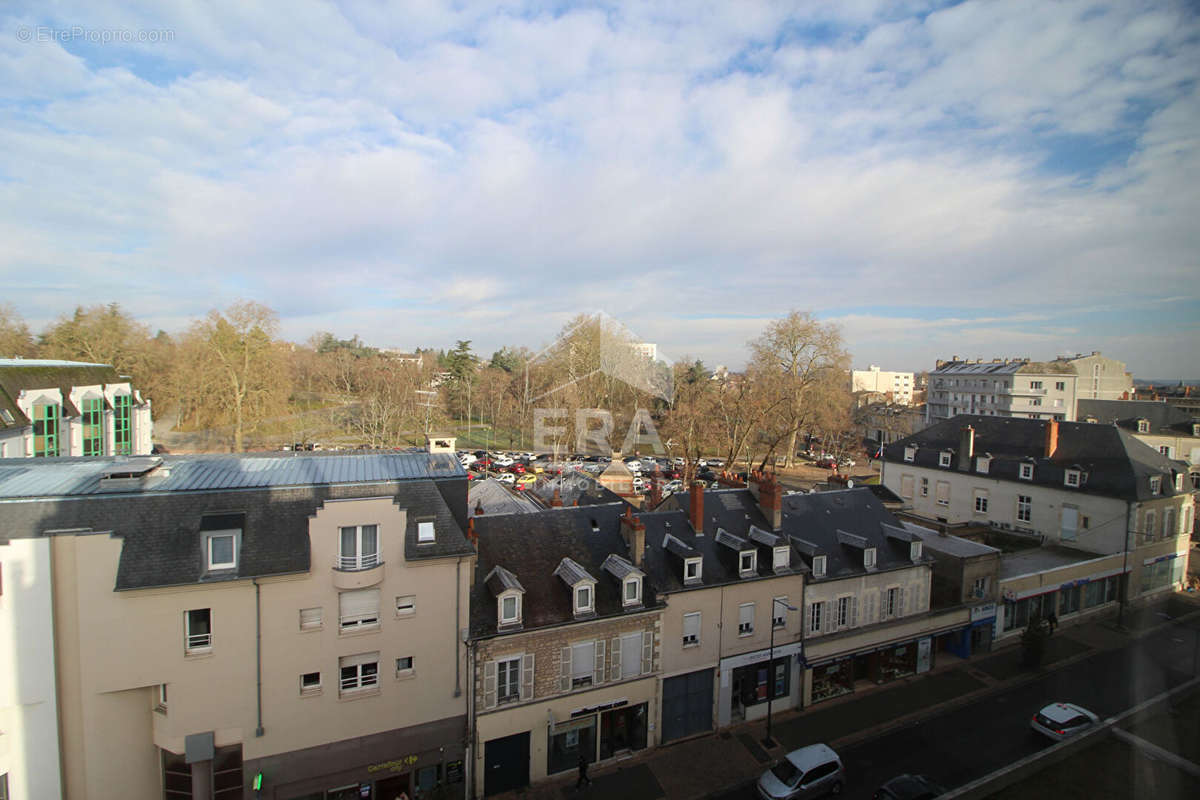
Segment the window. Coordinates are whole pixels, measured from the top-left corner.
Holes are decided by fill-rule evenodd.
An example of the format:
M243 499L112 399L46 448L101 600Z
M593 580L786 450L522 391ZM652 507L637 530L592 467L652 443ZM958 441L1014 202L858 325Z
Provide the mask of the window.
M739 566L741 575L744 576L756 572L756 552L752 551L748 551L740 553Z
M915 457L916 447L906 447L904 453L904 461L910 463L914 461Z
M1154 476L1149 479L1151 494L1157 495L1161 493L1161 478L1158 476Z
M323 628L323 609L320 607L301 609L299 613L300 627L300 631L317 630Z
M929 479L922 476L921 480L921 484L920 493L922 497L928 497L929 493Z
M320 672L301 673L300 680L300 696L310 696L320 694L322 686Z
M1174 488L1176 492L1183 492L1183 473L1177 473L1174 478Z
M378 683L378 666L379 652L374 652L339 658L340 681L339 685L340 691L343 695L363 691L376 687Z
M944 451L939 454L939 466L943 467L947 467L951 466L951 453L947 451Z
M913 496L913 491L914 479L912 475L901 475L901 486L900 495L901 497L911 499Z
M370 628L378 628L380 623L379 614L380 592L378 588L347 591L339 593L339 622L341 631L360 630Z
M593 685L596 656L596 647L595 642L586 642L573 645L570 650L571 656L571 688L579 688Z
M1030 388L1035 390L1043 388L1043 381L1030 381Z
M809 633L813 634L817 634L821 633L822 623L823 607L824 603L818 602L813 602L810 607Z
M774 598L772 604L772 624L775 629L783 629L786 625L787 599L786 596Z
M117 455L132 455L132 437L131 433L132 407L132 397L128 394L119 394L113 397L113 415L114 425L113 452Z
M746 603L739 606L739 619L738 632L739 636L748 636L754 633L754 627L755 603Z
M1032 406L1041 406L1042 402L1040 398L1034 398L1029 401Z
M369 525L340 527L339 568L343 570L359 570L373 568L380 563L379 554L378 525Z
M1163 517L1162 534L1163 538L1168 538L1173 536L1177 533L1174 529L1175 523L1175 514L1174 509L1165 509Z
M920 561L922 557L923 547L923 543L920 539L910 542L910 560L914 562Z
M817 555L813 557L812 572L813 577L816 578L824 577L826 573L827 556L823 555Z
M835 623L838 629L849 627L849 617L850 597L844 596L837 599Z
M207 652L211 650L212 642L211 610L206 608L185 611L185 653L189 654Z
M902 601L902 589L895 587L887 589L885 598L884 609L884 614L885 618L891 618L899 616L903 614Z
M1033 476L1033 464L1024 463L1019 465L1019 478L1023 480L1032 480Z
M168 690L166 682L158 685L158 688L156 706L155 710L165 713L168 707Z
M1138 433L1149 433L1150 426L1148 420L1144 419L1139 419L1137 422L1137 429Z
M1152 510L1148 510L1145 514L1143 533L1146 541L1153 541L1156 528L1156 513Z
M237 567L236 548L238 533L234 531L222 531L205 534L207 561L207 569L211 571L216 570L234 569Z
M521 656L496 661L497 675L497 703L504 703L519 701L521 677Z
M946 481L937 481L936 486L936 503L940 506L948 506L950 501L950 484Z
M521 595L512 594L500 596L500 625L510 625L521 621Z
M643 653L646 635L643 631L636 631L622 636L613 643L618 648L612 654L614 675L613 679L626 679L636 677L642 674L644 666L648 666L644 664Z
M978 473L983 474L988 474L990 467L991 458L987 456L979 456L976 461L976 468Z
M782 570L786 570L790 568L790 562L791 550L789 546L783 546L773 548L773 570L777 572Z
M406 596L400 596L396 597L396 615L400 617L414 616L415 612L415 595L408 595Z
M1017 521L1027 523L1031 522L1032 501L1030 496L1018 495L1017 500Z
M631 577L623 583L624 588L623 605L635 605L641 602L641 581L636 577Z
M1080 481L1081 473L1077 470L1067 470L1065 474L1064 482L1066 486L1076 488L1080 487Z
M575 613L577 614L592 611L592 589L590 585L576 586L574 591L575 603Z
M83 400L81 412L82 422L82 456L100 456L104 454L103 434L104 426L103 414L104 404L103 398L90 398Z
M1055 391L1065 391L1065 381L1056 381L1055 384Z
M685 560L684 567L684 578L685 582L695 582L701 579L702 558L690 558Z
M433 521L422 521L418 523L418 534L417 539L418 543L431 543L435 542L435 529Z
M57 404L40 404L33 407L33 448L35 457L53 457L59 455L59 430L60 408Z
M982 599L986 596L988 583L988 576L984 576L974 579L971 592L971 596L978 599Z
M864 568L871 569L875 567L876 563L876 549L873 547L866 547L863 552L863 558Z
M683 628L682 645L686 647L699 644L700 639L701 621L701 612L691 612L683 615Z
M988 512L989 500L989 494L987 490L976 489L974 492L974 512L978 514L985 514Z
M414 658L410 656L396 658L396 678L400 679L413 677L415 675L414 668Z

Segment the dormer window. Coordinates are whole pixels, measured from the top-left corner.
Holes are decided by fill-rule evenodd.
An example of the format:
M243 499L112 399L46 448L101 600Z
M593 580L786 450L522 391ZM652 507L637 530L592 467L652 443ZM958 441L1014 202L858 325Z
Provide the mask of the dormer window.
M422 521L418 523L418 531L417 540L419 544L433 543L435 540L435 529L433 521Z
M623 599L623 605L627 606L636 605L641 602L641 579L636 577L631 577L624 582Z
M979 474L987 474L989 473L991 458L990 456L979 456L976 460L976 469Z
M910 543L910 560L914 562L919 562L922 557L923 542L920 540L915 540Z
M229 531L214 531L205 534L207 561L207 569L211 571L237 569L237 541L240 536L240 531Z
M1023 480L1033 480L1033 464L1025 463L1019 464L1019 478Z
M863 549L863 560L864 568L869 569L873 569L876 564L876 549L873 547L868 547Z
M818 555L813 557L812 570L812 576L815 578L820 578L825 577L827 566L827 556L823 555Z
M700 582L702 574L702 558L690 558L685 560L684 565L684 579L685 583Z
M516 624L521 622L521 597L518 593L514 593L501 596L499 604L499 625L509 625Z
M790 547L782 546L773 549L773 569L775 572L790 569Z
M1176 492L1183 492L1183 473L1176 473L1174 479L1174 488Z
M910 463L914 461L915 457L916 447L905 447L904 454L904 461Z
M1137 432L1145 434L1150 432L1150 425L1149 420L1145 419L1138 419L1137 422Z
M593 609L593 602L592 587L589 585L583 585L575 588L574 594L575 600L575 606L574 610L576 614L591 612Z
M497 627L514 626L522 623L522 610L524 589L516 575L497 564L489 573L484 583L496 598L497 602ZM399 613L400 606L398 601L397 608Z
M748 551L740 553L739 562L739 572L742 577L756 573L756 552L752 551Z
M942 451L939 455L939 466L943 467L947 467L951 466L952 458L952 454L948 451Z
M1065 472L1064 482L1067 487L1078 488L1081 484L1081 474L1079 470L1070 469Z
M1153 476L1149 478L1151 494L1157 495L1161 494L1161 478L1158 476Z

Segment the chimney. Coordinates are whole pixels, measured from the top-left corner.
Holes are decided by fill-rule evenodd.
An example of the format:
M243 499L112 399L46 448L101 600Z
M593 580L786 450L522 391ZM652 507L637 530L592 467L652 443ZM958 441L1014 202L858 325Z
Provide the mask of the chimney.
M634 566L641 567L644 559L645 543L645 525L637 518L633 516L632 507L627 506L626 511L620 520L622 537L626 544L630 554L630 559Z
M476 516L485 514L481 501L477 501L476 508L475 506L474 513Z
M960 471L969 472L973 461L975 432L972 426L967 426L961 427L958 457L958 468Z
M692 484L689 495L689 505L690 509L689 518L695 533L700 534L704 534L704 483L697 481Z
M662 501L662 491L663 475L657 464L651 476L651 489L649 497L649 508L652 509L657 507Z
M1054 419L1050 419L1046 427L1045 452L1045 458L1052 458L1057 450L1058 444L1058 422Z
M469 540L473 545L477 543L478 539L478 535L475 529L475 521L473 517L468 519L467 526L467 536Z
M751 470L747 476L747 483L749 491L755 500L761 502L760 497L760 482L762 479L762 474L756 470Z
M550 507L563 507L563 502L559 488L556 486L553 491L552 497L550 501Z
M772 473L767 473L760 482L759 489L759 504L762 512L775 531L780 530L782 523L782 489Z

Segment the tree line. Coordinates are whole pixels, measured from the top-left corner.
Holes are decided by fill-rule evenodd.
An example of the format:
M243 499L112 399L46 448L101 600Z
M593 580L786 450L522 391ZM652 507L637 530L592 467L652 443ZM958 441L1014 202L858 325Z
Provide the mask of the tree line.
M420 444L426 432L456 433L464 444L530 450L537 434L558 452L582 452L604 440L619 449L628 430L653 428L672 455L683 455L690 465L704 455L751 464L790 463L807 436L840 437L850 429L849 359L838 328L799 310L768 324L760 336L748 343L747 366L743 372L715 375L696 357L669 364L649 358L620 324L600 315L580 315L567 323L549 346L538 352L506 345L484 359L463 339L450 349L397 354L319 331L302 344L280 338L278 314L262 304L246 301L210 313L177 335L149 329L116 304L79 307L35 335L11 306L0 306L0 357L53 358L111 364L154 402L156 431L185 440L190 433L207 435L190 449L259 449L315 441L350 447L389 448Z

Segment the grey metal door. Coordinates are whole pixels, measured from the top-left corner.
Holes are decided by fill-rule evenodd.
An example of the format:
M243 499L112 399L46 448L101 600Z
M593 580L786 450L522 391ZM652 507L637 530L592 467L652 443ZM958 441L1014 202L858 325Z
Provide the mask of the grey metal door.
M530 736L529 732L518 734L485 742L484 770L485 768L484 791L485 797L511 790L523 788L529 784L529 752Z
M663 685L662 718L662 742L666 742L695 734L712 730L713 684L713 670L708 669L664 680Z

